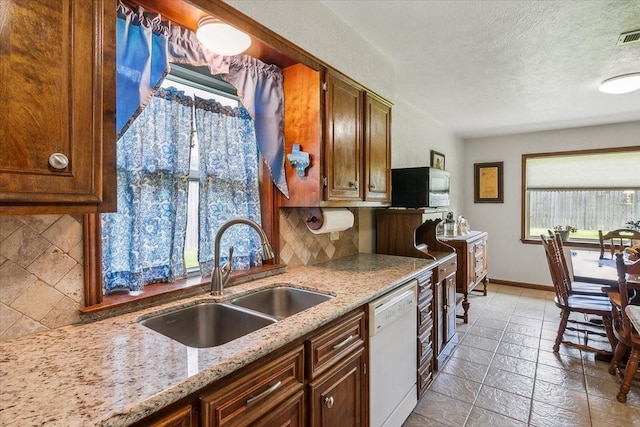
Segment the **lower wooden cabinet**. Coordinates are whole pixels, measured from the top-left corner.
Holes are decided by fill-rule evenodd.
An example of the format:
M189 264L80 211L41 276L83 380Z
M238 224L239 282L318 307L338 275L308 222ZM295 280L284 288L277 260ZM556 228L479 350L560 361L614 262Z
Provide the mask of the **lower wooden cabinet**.
M418 332L417 343L417 393L419 398L423 395L430 383L432 378L433 364L433 356L434 352L433 347L434 322L433 315L433 272L430 270L417 277L418 281L417 334Z
M303 372L304 354L303 347L299 347L263 365L258 369L240 373L237 380L229 382L224 386L210 393L200 397L202 427L216 427L230 425L249 425L269 415L271 411L283 409L279 406L293 393L302 391L304 384L304 376Z
M456 254L454 253L442 259L440 263L435 270L433 279L434 283L434 295L433 299L434 321L434 353L436 356L434 362L434 369L438 370L451 355L457 344L456 319L456 271L457 267Z
M364 306L334 321L287 346L252 363L209 386L134 424L136 426L175 427L201 426L206 427L233 426L346 426L364 426L368 424L367 405L368 377L366 373L366 353L367 339Z
M365 393L364 364L365 366L364 348L360 348L325 374L320 376L309 384L310 396L310 426L333 426L356 427L364 425L365 414L364 410L366 398Z

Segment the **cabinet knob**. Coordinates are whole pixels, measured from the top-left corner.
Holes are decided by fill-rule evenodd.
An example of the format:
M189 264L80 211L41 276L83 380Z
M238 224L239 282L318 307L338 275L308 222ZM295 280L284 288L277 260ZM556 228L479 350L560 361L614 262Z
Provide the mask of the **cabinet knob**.
M53 153L49 158L49 165L55 169L61 170L66 168L68 166L69 162L67 156L61 153Z
M327 408L331 409L334 403L334 397L332 396L328 396L330 397L325 397L324 402L327 407Z
M356 190L358 190L358 183L353 181L350 181L349 184L350 187Z
M372 185L371 183L369 187L370 189L371 190L375 190L376 188L376 186L373 182Z

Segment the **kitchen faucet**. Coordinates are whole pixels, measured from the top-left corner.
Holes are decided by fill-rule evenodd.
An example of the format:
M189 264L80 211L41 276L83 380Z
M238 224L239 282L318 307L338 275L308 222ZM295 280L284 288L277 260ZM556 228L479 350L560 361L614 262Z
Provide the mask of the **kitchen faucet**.
M263 252L263 259L271 259L275 257L273 250L264 231L259 224L251 220L243 218L234 218L224 223L218 231L215 238L214 257L214 268L212 272L211 285L211 295L218 296L223 294L224 287L229 280L232 269L231 259L233 252L233 247L229 247L229 259L221 269L219 265L220 263L220 245L222 236L227 229L236 224L243 224L251 226L258 234L261 240Z

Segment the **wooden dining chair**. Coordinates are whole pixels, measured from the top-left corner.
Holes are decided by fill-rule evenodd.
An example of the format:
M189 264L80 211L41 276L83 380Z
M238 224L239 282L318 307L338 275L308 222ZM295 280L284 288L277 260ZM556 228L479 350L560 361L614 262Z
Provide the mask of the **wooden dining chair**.
M601 283L592 283L584 281L574 281L568 267L568 262L565 255L563 243L560 233L549 230L549 234L552 238L559 256L565 278L568 284L570 294L581 295L595 295L604 297L608 296L604 290Z
M600 259L604 259L605 248L608 244L611 255L611 259L614 259L614 254L617 252L622 252L626 246L632 246L634 241L640 241L640 231L637 231L629 229L616 229L603 234L603 230L598 230L600 249ZM626 245L627 241L629 245Z
M554 352L558 352L560 344L570 347L605 355L611 355L617 343L612 328L612 309L608 297L604 296L578 295L570 293L569 284L562 266L557 248L553 239L544 235L540 235L550 271L555 293L554 303L561 311L561 319L553 349ZM588 334L606 337L611 345L611 350L588 346ZM564 339L564 334L566 330L577 332L585 334L585 343L569 341ZM569 318L572 313L579 313L585 315L585 321L574 320ZM603 326L586 319L587 316L602 318ZM578 326L567 326L570 323Z
M619 402L625 403L627 399L627 395L630 389L631 382L636 374L638 369L638 364L640 360L640 333L635 329L626 313L625 309L629 302L629 296L626 278L628 273L640 274L640 259L631 264L627 265L624 260L623 254L616 254L616 263L618 274L618 292L610 292L610 296L612 304L613 324L613 328L614 334L618 341L611 364L608 372L613 375L617 374L622 376L622 381L619 392L616 397ZM632 350L625 367L623 368L622 360L629 350Z

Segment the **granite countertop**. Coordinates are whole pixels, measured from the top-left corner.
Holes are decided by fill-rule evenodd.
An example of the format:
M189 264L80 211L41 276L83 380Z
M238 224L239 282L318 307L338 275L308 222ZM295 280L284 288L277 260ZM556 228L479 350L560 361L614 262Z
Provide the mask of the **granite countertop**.
M84 325L69 326L0 343L0 426L85 426L89 425L112 426L128 425L210 384L220 378L391 290L426 267L433 267L436 262L431 260L384 255L359 254L316 265L291 269L282 274L260 279L228 288L221 298L205 294ZM280 284L289 284L293 286L333 294L335 298L219 347L195 349L183 345L139 324L138 319L149 314L204 300L223 301L242 294Z

